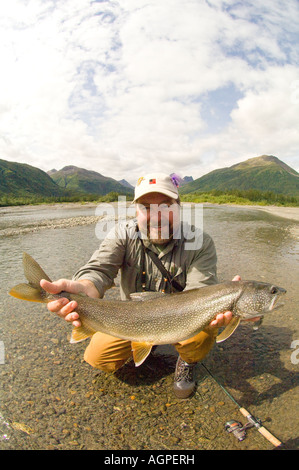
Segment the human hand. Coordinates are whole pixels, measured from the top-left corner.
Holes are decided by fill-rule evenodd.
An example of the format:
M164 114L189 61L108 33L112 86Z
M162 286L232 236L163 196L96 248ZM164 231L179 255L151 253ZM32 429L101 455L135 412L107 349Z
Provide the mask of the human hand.
M62 291L75 294L83 293L90 297L99 298L99 292L91 281L87 280L74 281L66 279L62 279L52 282L42 279L40 282L41 287L47 292L51 294L58 294ZM65 297L60 298L52 301L47 304L48 310L55 313L62 318L69 322L72 322L73 326L80 327L81 323L79 319L79 314L75 310L78 305L76 301L71 301Z
M222 327L226 327L232 319L232 315L233 315L231 311L227 311L227 312L217 314L217 316L210 323L206 328L206 330L211 330ZM247 321L251 321L255 322L259 320L260 317L255 317L250 319L244 320ZM240 281L241 277L237 274L233 279L232 281Z
M230 311L225 311L227 312L217 314L216 316L205 329L207 330L211 330L222 327L227 326L230 321L231 321L232 317L232 312ZM241 277L238 275L233 278L233 281L240 281Z

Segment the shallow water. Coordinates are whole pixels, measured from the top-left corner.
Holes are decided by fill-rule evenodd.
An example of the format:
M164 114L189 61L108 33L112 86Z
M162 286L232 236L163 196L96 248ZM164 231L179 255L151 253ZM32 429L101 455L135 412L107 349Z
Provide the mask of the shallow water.
M232 418L245 422L235 406L212 379L198 366L198 390L194 397L186 401L179 401L172 394L172 387L175 353L171 347L158 347L153 358L137 369L130 363L113 376L94 370L82 360L86 344L69 345L70 327L54 315L49 314L45 306L19 301L6 295L8 288L24 280L21 260L23 251L30 253L42 266L51 278L70 277L77 268L86 261L99 244L93 224L61 229L48 229L1 238L1 229L29 226L40 220L94 215L94 208L6 208L0 212L0 342L5 348L5 363L0 365L0 449L189 449L272 449L271 445L256 430L250 430L245 440L239 443L234 437L224 432L224 423ZM263 421L265 426L291 448L298 447L298 390L299 364L292 343L299 339L298 300L299 258L298 223L254 209L232 207L204 206L204 229L213 237L217 247L219 280L232 279L237 273L244 279L254 279L275 283L287 289L284 308L268 316L259 330L254 332L248 324L241 326L229 340L216 346L204 362L222 384L226 386L238 401ZM108 298L118 298L117 286L106 293Z

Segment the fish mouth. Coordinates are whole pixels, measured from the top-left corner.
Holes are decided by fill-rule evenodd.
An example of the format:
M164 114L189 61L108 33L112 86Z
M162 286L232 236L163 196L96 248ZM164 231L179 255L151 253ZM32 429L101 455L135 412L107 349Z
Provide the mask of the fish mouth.
M269 311L277 310L277 309L282 307L286 304L283 302L277 302L277 299L273 299L269 308Z
M280 296L285 294L286 292L287 291L281 288L280 289L279 293L275 296L271 302L271 303L268 310L269 311L275 310L283 306L284 306L284 302L281 302L280 300Z

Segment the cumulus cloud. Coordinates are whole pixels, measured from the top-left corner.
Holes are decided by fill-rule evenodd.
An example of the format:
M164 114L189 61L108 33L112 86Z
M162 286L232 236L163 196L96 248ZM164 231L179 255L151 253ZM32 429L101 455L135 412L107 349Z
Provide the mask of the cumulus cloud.
M0 4L0 50L1 54L0 97L0 158L26 162L46 170L72 164L95 170L118 179L125 178L134 183L139 175L150 169L199 176L217 167L226 166L259 154L272 153L299 170L298 148L299 72L297 51L299 10L297 0L289 0L282 8L279 0L265 0L259 4L250 0L241 3L234 0L164 0L121 0L116 1L66 0L62 2L51 0L11 0Z

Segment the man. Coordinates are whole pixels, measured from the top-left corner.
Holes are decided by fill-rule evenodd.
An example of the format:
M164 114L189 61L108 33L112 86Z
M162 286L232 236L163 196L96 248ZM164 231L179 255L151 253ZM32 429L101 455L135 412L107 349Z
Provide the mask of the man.
M112 233L106 238L87 264L77 271L72 280L62 279L52 283L42 279L41 286L50 293L57 293L64 291L75 293L81 292L93 298L102 298L106 290L113 286L116 275L121 269L121 296L123 300L130 298L131 293L143 291L160 291L168 293L217 283L216 270L216 252L213 240L208 234L200 232L201 241L196 247L187 246L195 232L191 226L181 224L179 195L176 180L165 174L151 174L139 178L135 189L136 219L117 224ZM194 366L203 359L213 346L219 327L227 325L233 316L230 311L217 316L206 329L192 338L180 342L174 345L179 354L174 377L174 391L177 397L186 398L192 395L195 389ZM94 367L106 371L114 371L121 367L132 355L131 342L98 332L93 335L84 355L85 360ZM76 312L77 302L62 298L48 303L49 310L56 313L67 321L73 322L73 326L80 326L79 316ZM165 277L155 261L155 256L159 259L170 275ZM239 275L233 280L240 280Z

